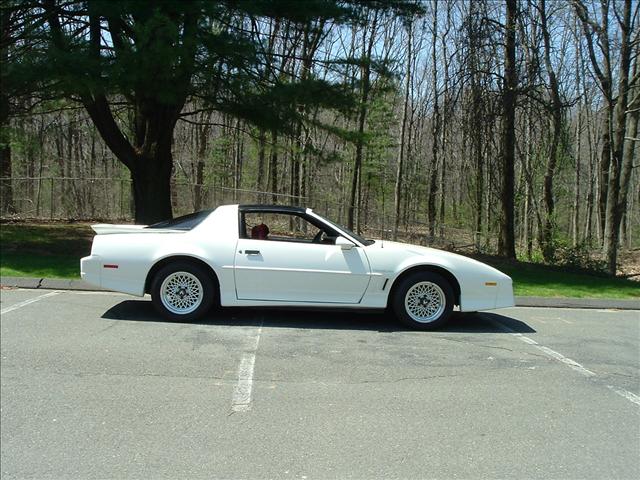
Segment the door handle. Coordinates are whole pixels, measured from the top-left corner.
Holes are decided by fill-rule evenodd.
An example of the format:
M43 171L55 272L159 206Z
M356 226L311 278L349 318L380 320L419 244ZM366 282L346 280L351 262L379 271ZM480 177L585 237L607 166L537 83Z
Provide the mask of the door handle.
M245 254L250 255L260 255L260 251L258 250L245 250Z

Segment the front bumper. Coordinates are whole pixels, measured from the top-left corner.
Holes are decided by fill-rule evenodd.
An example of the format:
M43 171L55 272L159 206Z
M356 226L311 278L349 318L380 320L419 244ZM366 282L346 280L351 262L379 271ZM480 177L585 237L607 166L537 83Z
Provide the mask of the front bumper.
M512 280L509 276L499 273L499 275L491 276L476 276L473 280L462 285L461 300L460 310L464 312L471 312L487 310L498 308L514 307L514 301Z
M511 278L507 277L508 278L503 280L498 283L498 290L496 296L495 308L502 308L513 307L515 303L513 291L513 284Z

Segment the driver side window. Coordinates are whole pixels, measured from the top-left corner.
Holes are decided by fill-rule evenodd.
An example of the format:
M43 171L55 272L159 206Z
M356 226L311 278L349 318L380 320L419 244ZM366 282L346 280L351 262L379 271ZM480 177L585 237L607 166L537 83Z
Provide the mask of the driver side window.
M247 238L276 241L283 241L305 243L324 243L335 244L335 238L334 234L330 232L326 233L315 225L304 218L296 214L265 212L245 212L244 217Z

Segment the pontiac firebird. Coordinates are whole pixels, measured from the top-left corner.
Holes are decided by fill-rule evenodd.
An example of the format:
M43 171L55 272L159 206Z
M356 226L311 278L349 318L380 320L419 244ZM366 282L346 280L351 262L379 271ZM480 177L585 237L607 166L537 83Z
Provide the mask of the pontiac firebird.
M307 208L260 205L224 205L212 211L204 211L149 226L131 225L93 225L95 235L90 256L81 259L81 276L86 282L108 289L139 296L150 294L155 307L165 317L174 321L190 321L202 316L215 305L234 307L319 307L330 308L391 309L401 322L413 328L427 330L443 326L456 305L462 313L514 306L511 278L490 266L460 255L431 248L382 240L368 240L326 219Z

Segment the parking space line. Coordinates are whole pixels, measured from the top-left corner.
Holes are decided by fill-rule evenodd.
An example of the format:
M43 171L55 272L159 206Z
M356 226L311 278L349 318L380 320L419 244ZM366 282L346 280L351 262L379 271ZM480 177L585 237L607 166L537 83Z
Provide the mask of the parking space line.
M587 377L595 376L596 374L575 361L550 348L539 344L535 340L516 332L507 326L491 318L485 317L486 321L487 320L499 329L516 337L520 340L532 346L546 354L548 356L563 363L569 367Z
M76 295L92 295L115 296L120 296L133 297L135 296L124 293L109 291L75 291L69 290L64 292L66 293ZM141 297L136 297L139 298Z
M0 311L0 316L10 312L21 308L28 305L36 302L45 298L57 295L62 292L57 291L53 291L24 301L8 307Z
M587 369L578 363L547 347L539 344L534 340L515 331L500 322L488 317L483 317L497 328L504 332L516 337L525 343L531 345L544 353L550 357L563 363L587 377L596 377L595 373ZM640 405L640 396L623 389L619 389L607 384L607 388L624 398L637 405Z
M251 409L251 405L253 381L253 377L256 355L262 331L263 323L262 319L255 335L247 339L247 346L242 356L238 370L238 380L234 388L232 399L232 412L245 412Z
M619 395L625 398L635 404L640 405L640 397L631 392L621 389L617 389L614 387L608 384L608 388L612 390Z

